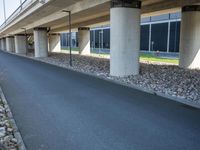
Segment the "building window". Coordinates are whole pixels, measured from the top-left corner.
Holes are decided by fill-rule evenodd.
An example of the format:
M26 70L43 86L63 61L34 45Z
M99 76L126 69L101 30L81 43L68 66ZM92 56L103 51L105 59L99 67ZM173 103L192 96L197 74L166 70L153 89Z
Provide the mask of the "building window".
M110 49L110 29L104 29L103 32L103 48L106 49Z
M167 48L168 32L168 23L160 23L158 24L152 24L151 45L151 51L158 51L167 52Z
M180 23L181 25L180 21L176 22L178 21L174 22L171 22L170 25L170 37L169 48L169 52L179 52L179 48L180 36Z
M141 25L141 35L140 44L141 48L140 49L144 51L148 51L149 49L149 35L150 25Z

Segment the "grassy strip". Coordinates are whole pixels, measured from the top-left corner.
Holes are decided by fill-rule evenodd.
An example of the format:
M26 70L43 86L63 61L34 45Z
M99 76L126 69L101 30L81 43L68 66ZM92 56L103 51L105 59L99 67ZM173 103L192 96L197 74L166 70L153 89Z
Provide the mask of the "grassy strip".
M79 51L79 48L72 48L72 51ZM62 50L66 50L69 51L69 48L62 48Z
M148 61L159 62L170 63L178 65L179 61L177 58L164 58L150 54L141 54L140 56L140 60L143 61Z
M144 61L157 62L170 63L178 65L179 61L177 58L164 58L157 56L156 56L152 54L140 54L140 61ZM98 56L102 58L102 57L104 58L109 57L109 54L102 54L92 53L92 56ZM72 48L72 51L74 51L78 52L79 50L79 48ZM67 48L65 49L61 49L64 50L70 50Z

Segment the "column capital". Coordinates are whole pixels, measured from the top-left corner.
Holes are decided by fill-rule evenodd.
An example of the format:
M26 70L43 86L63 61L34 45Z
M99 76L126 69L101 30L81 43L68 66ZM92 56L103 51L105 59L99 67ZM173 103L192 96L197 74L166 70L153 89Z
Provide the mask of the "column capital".
M5 38L14 38L14 36L8 36Z
M27 36L24 34L16 34L13 36Z
M123 7L128 8L136 8L141 9L142 2L139 0L111 0L111 8Z
M78 30L90 30L90 28L88 27L79 27Z
M200 11L200 5L192 5L188 6L184 6L182 9L182 12L187 12L196 11Z
M49 33L50 36L57 36L55 35L60 36L60 33Z
M43 31L47 31L47 27L35 27L34 30L40 31L38 30Z

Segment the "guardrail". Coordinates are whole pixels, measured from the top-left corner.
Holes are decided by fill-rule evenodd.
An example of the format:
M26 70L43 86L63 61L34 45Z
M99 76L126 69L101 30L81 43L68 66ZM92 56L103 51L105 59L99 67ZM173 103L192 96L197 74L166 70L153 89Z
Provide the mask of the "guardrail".
M0 27L0 31L1 30L14 19L22 12L26 9L29 5L30 4L35 1L37 0L25 0L14 12L10 15Z

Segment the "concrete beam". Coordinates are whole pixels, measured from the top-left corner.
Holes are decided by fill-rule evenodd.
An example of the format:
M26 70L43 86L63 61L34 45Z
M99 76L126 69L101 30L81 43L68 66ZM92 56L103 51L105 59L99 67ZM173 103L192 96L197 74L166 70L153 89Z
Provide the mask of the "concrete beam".
M48 27L62 24L66 24L66 18L68 15L67 13L63 13L62 10L71 10L72 12L73 18L72 22L77 22L77 20L88 20L88 17L91 18L91 15L95 18L99 16L101 14L102 8L105 8L105 6L101 7L100 6L106 2L110 3L109 2L109 0L75 0L77 1L71 0L53 0L48 3L42 6L38 3L34 3L32 7L28 8L29 10L25 12L17 18L11 23L10 22L9 26L2 30L3 33L8 33L6 32L12 33L14 34L23 32L20 27L23 27L27 29L27 30L32 29L37 26L48 26ZM95 6L99 13L97 13L89 11L87 10L91 9L95 10ZM109 10L109 7L106 9ZM60 21L61 18L61 23Z
M76 23L72 25L72 29L76 29L81 26L89 26L90 28L93 27L99 26L107 24L111 23L110 22L110 15L105 15L107 16L100 17L93 19L81 22L80 23ZM66 24L61 27L51 28L51 31L49 31L53 33L56 32L65 32L69 31L69 25Z
M153 15L158 15L162 13L162 14L164 13L168 13L178 11L180 11L182 7L189 5L191 5L195 4L200 3L200 0L159 0L161 1L156 1L152 3L147 4L143 6L142 7L142 14L146 16ZM151 0L146 0L149 1Z

